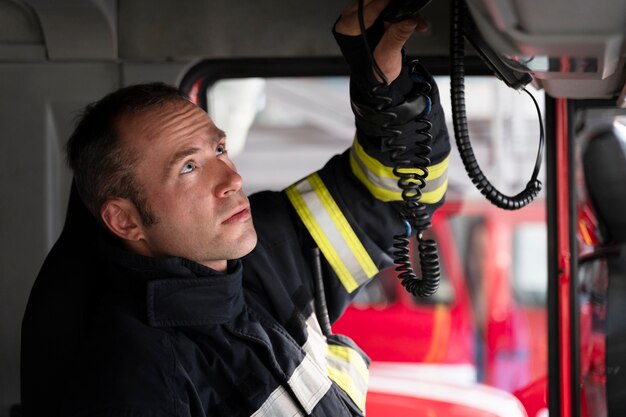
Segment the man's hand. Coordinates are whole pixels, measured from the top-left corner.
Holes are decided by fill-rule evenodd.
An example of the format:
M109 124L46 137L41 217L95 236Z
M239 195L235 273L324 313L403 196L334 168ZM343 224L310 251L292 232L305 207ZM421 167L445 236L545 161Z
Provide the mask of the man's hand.
M373 52L373 56L389 83L396 79L400 73L402 66L402 48L414 31L425 32L428 28L427 22L418 15L396 23L385 23L385 32ZM349 36L356 36L361 34L358 17L358 1L343 10L342 15L334 27L337 33ZM365 27L369 28L391 0L364 0L364 7L363 11ZM374 71L375 78L380 82L382 81Z

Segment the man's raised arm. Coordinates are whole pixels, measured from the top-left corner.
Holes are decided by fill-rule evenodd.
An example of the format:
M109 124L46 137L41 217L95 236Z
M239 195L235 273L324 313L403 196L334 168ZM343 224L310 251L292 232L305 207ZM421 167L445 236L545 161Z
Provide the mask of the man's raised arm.
M404 57L403 46L413 32L427 30L427 25L419 16L390 25L377 18L387 4L388 0L372 0L364 6L363 14L369 48L382 76L375 69L360 31L357 5L346 7L332 31L351 70L351 99L356 121L357 132L352 148L345 153L330 160L324 168L289 187L285 191L298 216L319 248L334 274L326 278L326 291L331 322L338 318L357 289L384 268L393 265L391 255L394 235L401 234L406 230L403 220L403 191L398 185L397 167L411 178L415 173L426 177L421 192L421 218L427 221L443 200L447 184L447 168L450 145L436 84L424 68ZM412 169L397 160L415 160L415 155L421 153L417 163L411 162ZM432 125L427 134L419 133L426 125ZM412 179L409 185L415 189L420 181ZM431 150L425 159L423 154L426 144ZM404 213L410 219L415 214Z

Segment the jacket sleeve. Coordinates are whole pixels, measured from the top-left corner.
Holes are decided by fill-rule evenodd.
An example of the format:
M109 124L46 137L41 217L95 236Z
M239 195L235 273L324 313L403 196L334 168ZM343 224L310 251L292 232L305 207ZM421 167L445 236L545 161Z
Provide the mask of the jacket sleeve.
M352 147L344 153L331 159L323 168L292 185L284 191L299 220L323 255L326 299L331 320L336 320L345 309L359 287L366 283L381 270L393 265L391 258L393 235L404 233L405 228L399 213L399 203L402 199L387 141L388 133L376 120L376 116L367 118L355 110L357 132ZM450 145L436 84L426 70L418 66L411 72L407 61L400 76L389 86L379 89L374 96L370 91L376 83L369 71L358 73L353 70L351 80L351 96L354 107L372 109L380 108L380 96L385 97L383 109L395 109L409 100L412 92L428 83L429 110L421 114L431 125L432 149L428 163L428 173L421 200L429 215L442 203L447 185L447 170ZM415 150L416 130L425 125L411 118L392 127L399 132L397 140L406 146L409 154ZM355 51L361 38L338 39L342 50Z

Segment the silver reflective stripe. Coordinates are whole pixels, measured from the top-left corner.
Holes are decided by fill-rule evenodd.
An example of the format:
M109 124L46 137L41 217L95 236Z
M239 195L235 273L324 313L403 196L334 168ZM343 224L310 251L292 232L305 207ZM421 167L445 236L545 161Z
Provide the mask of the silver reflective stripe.
M280 386L272 392L272 393L256 412L252 414L252 417L289 417L304 416L304 415L284 387Z
M317 174L313 174L307 178L288 188L286 192L295 209L347 291L352 292L379 271L374 263Z
M306 412L310 414L313 409L331 387L332 383L326 373L314 361L310 355L306 354L303 359L289 379L288 383L295 395Z
M287 382L298 401L307 414L310 414L315 407L328 391L331 387L332 383L325 371L316 364L309 354L306 354ZM302 416L300 409L292 397L284 387L279 386L253 415L255 417L275 416L279 417L290 416Z
M313 313L306 321L308 337L302 348L317 364L322 369L326 369L327 365L326 357L327 349L326 339L322 332L315 313Z
M434 191L438 189L444 185L448 179L448 172L447 170L437 178L428 178L426 184L422 190L422 193L426 193Z
M393 167L387 166L366 153L356 138L355 139L350 155L350 165L354 174L376 198L382 201L398 201L402 199L401 191L397 183L399 178L393 173ZM422 194L421 200L423 203L430 204L436 203L442 199L447 188L448 178L449 155L440 162L428 166L428 175L424 186L421 190ZM414 168L402 168L400 172L415 173L423 173L423 169Z
M347 346L328 344L325 336L323 334L314 312L306 321L308 334L307 340L302 349L315 360L321 367L327 371L330 378L351 397L357 406L364 411L369 375L367 363L358 352Z
M326 355L327 345L314 313L306 320L308 337L302 349L306 353L302 361L296 368L287 382L302 408L309 414L330 389L332 382L326 372ZM253 416L299 416L303 415L292 397L283 387L278 387Z
M392 178L388 177L379 176L372 172L359 157L353 147L351 151L354 157L354 161L358 164L364 174L367 178L374 186L394 192L398 192L400 190L398 186L398 178L396 177ZM425 186L421 189L422 193L425 193L433 191L444 185L448 178L447 170L436 178L428 177Z
M399 191L398 182L398 178L383 177L375 174L375 173L368 169L364 162L359 156L356 151L355 147L351 148L351 153L355 161L361 169L364 174L369 181L376 186L382 188L395 192Z

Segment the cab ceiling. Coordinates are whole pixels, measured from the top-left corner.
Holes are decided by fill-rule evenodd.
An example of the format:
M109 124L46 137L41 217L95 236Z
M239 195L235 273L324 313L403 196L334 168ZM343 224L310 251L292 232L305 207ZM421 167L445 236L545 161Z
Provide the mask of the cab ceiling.
M331 35L331 28L341 9L349 1L325 0L307 2L297 0L0 0L0 61L40 60L51 61L94 61L149 62L184 61L211 58L322 56L338 56L338 50ZM535 81L555 97L596 98L624 98L626 51L626 3L622 0L550 0L468 0L470 10L486 40L499 52L511 55L538 55L564 60L598 60L598 72L577 73L570 71L534 72ZM430 32L415 36L408 48L409 54L416 56L448 56L450 1L437 0L432 2L422 13L430 23Z
M0 41L18 43L23 46L28 43L45 46L45 58L49 60L101 60L112 59L148 61L185 60L192 58L275 57L300 56L337 56L339 51L332 37L331 29L345 3L337 0L317 0L313 3L299 0L183 0L0 0ZM432 32L413 42L410 50L429 55L445 55L447 51L447 29L437 24ZM444 10L446 2L431 5L425 15L434 19L435 14L447 14ZM16 27L14 21L21 21L20 28ZM24 36L27 32L38 35Z

